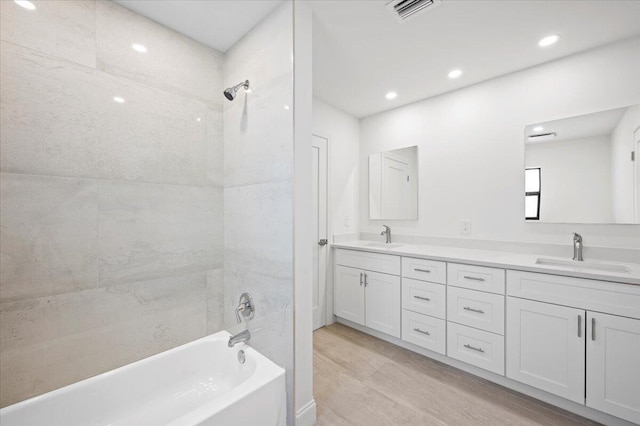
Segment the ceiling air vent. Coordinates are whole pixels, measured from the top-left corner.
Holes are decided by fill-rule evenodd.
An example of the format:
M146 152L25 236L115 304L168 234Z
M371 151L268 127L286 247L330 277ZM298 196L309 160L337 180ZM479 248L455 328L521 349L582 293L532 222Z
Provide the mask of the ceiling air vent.
M387 9L394 15L399 22L404 22L414 18L419 15L435 8L440 5L442 0L394 0L386 5Z

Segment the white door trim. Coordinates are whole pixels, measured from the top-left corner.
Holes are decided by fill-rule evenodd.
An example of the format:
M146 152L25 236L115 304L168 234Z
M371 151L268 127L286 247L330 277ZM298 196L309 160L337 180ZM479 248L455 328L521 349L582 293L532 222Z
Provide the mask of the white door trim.
M324 162L324 170L325 174L323 183L325 186L324 197L324 209L320 208L320 203L317 214L322 215L321 210L324 210L324 218L317 219L320 224L324 223L324 229L318 231L320 239L324 233L324 237L331 243L331 237L330 232L331 228L330 219L330 207L329 203L330 197L330 168L329 138L316 132L312 132L312 148L317 146L320 151L324 150L325 158L319 158L318 162ZM316 329L328 324L327 312L328 298L329 293L327 289L330 279L329 265L331 264L330 259L330 244L327 244L318 250L318 271L313 271L314 274L318 273L318 284L320 293L318 297L319 301L318 306L322 311L319 318L314 318L313 328ZM322 143L317 142L316 138L325 141ZM319 184L320 189L323 184Z

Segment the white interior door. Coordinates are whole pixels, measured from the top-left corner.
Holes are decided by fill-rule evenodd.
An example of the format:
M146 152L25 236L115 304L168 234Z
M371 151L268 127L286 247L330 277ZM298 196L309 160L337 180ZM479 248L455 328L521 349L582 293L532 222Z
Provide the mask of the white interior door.
M312 143L312 196L313 232L314 238L312 250L313 254L313 330L325 326L326 273L327 269L327 253L328 249L327 238L327 139L313 134Z
M385 153L382 160L382 217L389 218L397 218L399 219L406 218L409 210L409 166L408 161L400 158L395 158Z

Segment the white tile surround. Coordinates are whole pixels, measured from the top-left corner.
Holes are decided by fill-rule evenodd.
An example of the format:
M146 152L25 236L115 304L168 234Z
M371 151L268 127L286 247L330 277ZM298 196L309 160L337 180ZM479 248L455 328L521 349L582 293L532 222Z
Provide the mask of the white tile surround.
M226 52L223 72L225 88L249 79L253 93L247 94L241 88L234 102L224 102L224 235L225 247L224 270L224 293L226 306L235 305L241 293L249 290L257 305L255 320L251 321L252 345L287 371L288 416L292 413L293 401L293 64L293 12L291 2L285 2ZM232 311L225 309L225 326L229 329L237 324Z
M31 13L8 1L0 1L0 94L2 134L0 144L1 222L0 245L0 406L5 406L191 341L222 328L224 320L224 189L222 85L223 54L107 1L35 1L38 13ZM149 51L142 55L129 47L135 42L146 45ZM113 102L114 95L125 98L123 105Z

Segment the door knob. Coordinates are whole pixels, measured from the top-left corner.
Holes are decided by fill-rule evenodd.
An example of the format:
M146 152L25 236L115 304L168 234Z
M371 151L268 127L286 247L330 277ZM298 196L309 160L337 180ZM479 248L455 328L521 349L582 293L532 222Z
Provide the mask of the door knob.
M328 241L327 239L320 239L318 243L321 246L327 245Z

